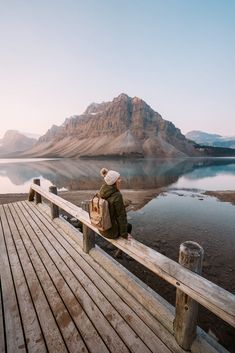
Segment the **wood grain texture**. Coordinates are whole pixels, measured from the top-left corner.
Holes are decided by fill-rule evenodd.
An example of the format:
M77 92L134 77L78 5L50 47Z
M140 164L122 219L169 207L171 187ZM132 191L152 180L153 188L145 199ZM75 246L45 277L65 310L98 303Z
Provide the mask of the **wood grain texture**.
M173 323L175 315L175 308L139 279L114 259L96 245L90 252L89 256L83 253L82 256L86 256L86 258L90 258L90 256L95 260L97 264L101 265L105 270L109 276L116 284L120 283L122 289L124 287L137 302L157 320L154 320L162 325L162 330L158 331L158 336L161 337L161 333L163 332L165 327L170 334L171 339L167 338L167 340L161 339L170 347L173 338L173 345L176 344L175 338L173 336ZM217 352L222 353L227 353L229 352L210 336L204 332L201 328L197 327L197 335L191 348L191 353L213 353ZM53 225L61 232L62 230L66 235L66 239L74 242L74 247L82 249L82 234L62 218L54 219ZM49 221L50 213L49 207L45 204L40 204L38 208L45 216L45 213Z
M227 291L197 274L196 274L163 255L153 250L133 239L130 241L120 238L116 240L107 239L112 243L149 269L188 295L196 301L211 311L219 317L234 327L235 327L235 295ZM95 227L90 224L89 216L87 212L69 202L62 199L58 196L50 194L46 191L36 185L32 185L32 189L39 193L78 219L101 236L102 236Z
M49 304L46 296L44 291L43 284L44 277L41 284L38 274L39 273L32 262L32 258L37 258L37 253L31 244L28 237L28 233L30 230L27 224L23 225L15 209L16 205L10 205L10 207L14 213L14 217L17 223L19 237L17 240L18 243L24 244L19 254L21 257L22 265L27 276L27 280L29 288L34 304L42 330L45 342L48 350L53 352L54 351L60 352L62 353L67 352L67 349L57 324L53 313ZM43 277L45 272L42 268L41 273Z
M100 264L107 274L107 282L113 280L113 284L119 285L121 289L126 288L126 293L130 293L131 298L136 300L140 307L145 309L145 312L149 312L156 326L160 325L159 329L156 333L169 348L177 352L181 349L176 342L173 333L174 307L165 300L110 256L97 246L90 251L89 255L84 254L81 250L82 248L82 234L62 218L54 219L53 226L65 237L67 242L72 243L74 248L78 251L80 250L79 254L85 258L88 263L92 266ZM212 338L206 334L203 330L197 327L197 335L191 348L192 353L213 353L217 352L222 353L228 353L228 351ZM36 208L38 210L50 221L50 212L49 208L45 203ZM34 210L36 209L32 204L28 203ZM96 262L90 261L92 256ZM125 301L126 296L122 299ZM145 318L147 321L147 313ZM168 335L165 337L166 331ZM149 321L149 326L152 327Z
M197 327L198 307L198 303L183 292L178 288L176 292L176 311L174 323L174 333L176 340L181 347L185 350L190 350L192 344L196 336ZM202 272L202 266L204 251L202 247L198 244L191 241L187 241L180 245L179 262L181 265L187 268L196 273L201 274Z
M42 198L41 193L35 192L35 203L38 204L42 202ZM40 187L40 179L34 179L33 181L35 185L38 185L36 186Z
M124 320L113 306L112 301L111 302L106 299L107 293L103 294L94 283L94 278L98 282L102 280L94 270L92 275L91 270L87 273L83 270L87 263L80 257L79 261L76 263L69 253L65 249L68 243L57 242L60 235L55 230L47 221L45 225L38 221L42 219L42 215L36 215L28 208L31 219L38 223L36 225L42 229L45 235L44 245L49 247L49 241L57 251L58 255L53 256L54 261L65 275L68 268L72 269L72 273L69 278L70 287L77 288L77 293L79 293L78 300L81 302L84 309L92 320L103 339L109 346L110 351L115 352L125 352L125 345L127 345L133 352L151 352L142 341L132 328L132 324L130 325ZM61 259L66 259L66 267ZM110 290L107 286L106 291ZM91 281L90 276L93 276ZM125 343L123 346L122 340ZM50 230L49 233L46 229ZM28 207L26 203L24 205ZM119 335L122 341L118 337Z
M95 232L86 225L84 223L82 227L83 237L83 250L85 253L89 253L90 250L95 247ZM82 209L88 212L89 207L89 203L88 201L84 201L83 203L82 201Z
M1 250L5 248L5 252L10 273L17 311L13 312L13 319L19 322L25 344L19 346L14 325L12 333L6 330L6 336L14 348L13 352L21 351L36 352L87 352L99 353L112 352L126 353L130 351L138 353L151 352L168 353L172 352L184 353L172 335L172 326L175 309L95 245L87 255L82 249L82 234L60 218L50 219L50 213L45 213L44 209L51 210L46 206L26 201L0 206L0 240ZM192 353L206 352L211 353L226 352L222 348L211 343L206 334L198 330L198 334L192 346ZM5 271L3 264L4 259L0 258L0 268L1 284L8 279L9 271ZM162 316L167 323L164 327L156 316ZM3 308L6 308L7 298L2 295ZM14 296L9 300L14 304ZM0 321L3 316L0 309Z
M75 353L76 350L83 352L87 352L87 349L80 334L80 326L77 327L77 323L81 323L81 325L90 328L90 322L87 318L76 299L69 289L63 277L59 274L58 270L43 247L40 241L41 234L40 229L33 229L28 221L29 215L20 204L15 206L23 225L27 228L28 237L24 239L28 249L31 259L38 274L39 279L41 283L59 330L57 334L62 336L68 350ZM91 332L94 336L94 340L97 344L97 352L101 352L98 342L96 340L96 333L93 329L91 324ZM50 336L48 340L50 343Z
M108 273L104 280L100 275L100 271L104 271L101 267L97 267L97 265L89 255L85 256L84 252L79 248L77 247L77 243L67 236L68 235L56 226L51 224L47 218L46 226L60 243L69 254L73 260L81 269L97 288L107 299L126 322L152 351L158 349L159 353L164 352L169 352L165 345L151 330L145 323L144 316L140 319L133 309L133 307L126 304L124 298L121 299L119 295L113 290L112 286L108 285L106 280L107 280ZM119 335L130 344L132 337L128 327L125 328L125 336L120 330ZM137 344L138 348L133 345L133 350L137 351L144 349L139 341ZM107 311L107 317L114 314ZM99 305L98 299L94 299L97 303ZM97 298L98 291L94 298ZM106 309L103 305L104 313ZM36 210L35 213L39 216ZM52 230L55 229L56 233ZM75 268L74 264L73 268Z
M14 283L11 270L11 266L9 260L8 250L5 242L5 238L9 235L7 231L7 222L3 206L0 206L0 218L1 220L0 225L1 229L0 234L0 247L1 251L0 262L1 275L2 295L5 322L6 338L6 350L9 352L26 352L26 348L23 330L15 289Z
M0 352L3 353L6 351L5 336L5 329L4 314L2 304L3 306L2 299L2 294L1 279L1 275L0 278ZM1 227L0 230L1 232Z
M35 353L39 350L43 353L47 351L44 341L43 335L39 324L38 319L31 296L28 288L27 279L24 275L27 275L27 268L22 267L22 263L21 261L22 257L26 258L27 256L24 246L20 238L14 219L13 219L9 205L5 205L4 208L6 216L8 223L5 228L8 233L6 237L6 241L9 253L10 253L10 262L15 285L18 300L18 304L20 309L24 332L27 348L30 352Z
M50 207L51 209L51 219L53 219L59 217L59 207L54 204L55 203L51 203ZM57 195L57 187L53 185L49 187L49 192L51 192L53 194Z

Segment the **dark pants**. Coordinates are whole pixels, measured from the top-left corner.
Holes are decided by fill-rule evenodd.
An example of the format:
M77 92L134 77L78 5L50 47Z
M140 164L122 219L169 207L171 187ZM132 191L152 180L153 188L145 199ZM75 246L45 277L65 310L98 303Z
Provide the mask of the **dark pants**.
M128 234L131 234L132 230L132 224L128 223L127 226L127 230Z
M123 251L121 249L117 249L114 255L114 257L119 258L123 258ZM131 234L132 228L132 226L129 222L127 225L127 230L128 234Z

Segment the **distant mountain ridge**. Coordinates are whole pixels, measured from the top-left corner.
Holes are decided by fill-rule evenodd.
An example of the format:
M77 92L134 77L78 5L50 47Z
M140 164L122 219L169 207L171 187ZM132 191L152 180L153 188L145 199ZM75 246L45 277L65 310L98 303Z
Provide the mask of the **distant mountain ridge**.
M33 157L88 157L127 156L174 157L193 156L199 154L198 150L194 147L195 143L189 141L173 123L165 120L146 103L141 99L137 97L132 98L127 95L122 93L110 102L94 103L88 106L84 113L80 115L75 115L66 119L64 123L60 126L53 125L45 135L41 136L35 146L23 155Z
M0 156L5 156L14 154L18 155L18 154L31 148L36 144L37 140L38 139L26 136L27 134L20 132L16 130L8 130L4 135L4 136L0 141Z
M235 149L235 136L228 137L222 136L218 134L214 134L196 130L194 130L189 132L185 135L188 139L193 141L199 144L207 146L219 147L230 148Z

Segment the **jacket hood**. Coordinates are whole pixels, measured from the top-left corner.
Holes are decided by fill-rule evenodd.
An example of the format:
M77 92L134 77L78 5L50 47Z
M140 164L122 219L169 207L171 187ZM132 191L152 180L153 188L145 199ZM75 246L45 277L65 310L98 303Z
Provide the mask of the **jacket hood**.
M101 197L105 199L109 198L112 194L118 191L116 187L113 185L111 185L103 184L99 192Z

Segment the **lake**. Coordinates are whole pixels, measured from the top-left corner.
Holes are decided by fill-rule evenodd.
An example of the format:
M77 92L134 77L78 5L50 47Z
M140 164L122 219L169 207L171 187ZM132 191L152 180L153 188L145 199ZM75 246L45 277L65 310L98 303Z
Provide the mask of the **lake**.
M17 193L28 192L33 179L40 178L43 187L47 187L55 183L59 189L66 190L80 190L97 189L102 181L99 172L102 166L119 171L123 180L123 188L130 189L155 189L160 187L164 187L180 189L223 190L235 190L235 158L215 158L207 159L189 158L187 159L156 159L90 160L60 159L20 159L16 160L6 159L0 159L0 193Z

